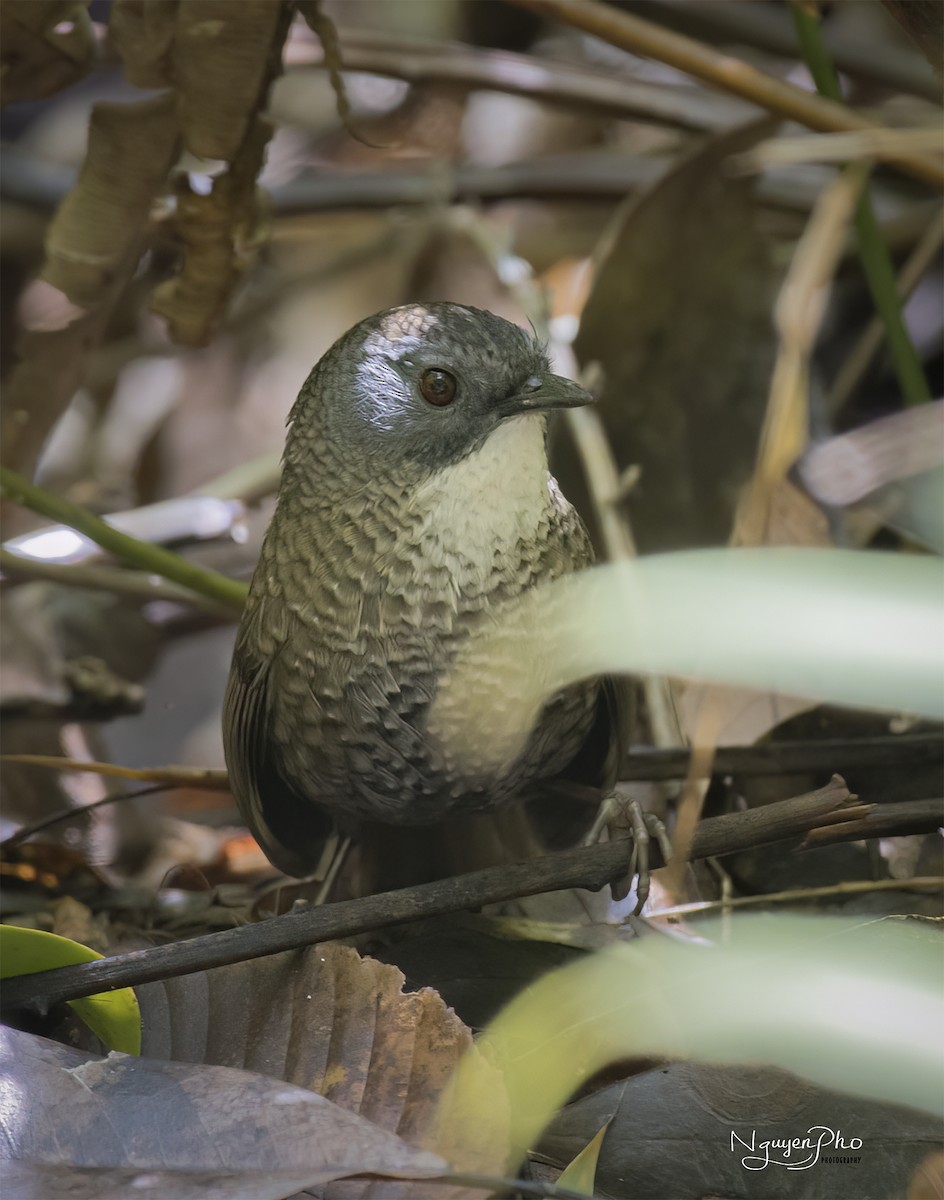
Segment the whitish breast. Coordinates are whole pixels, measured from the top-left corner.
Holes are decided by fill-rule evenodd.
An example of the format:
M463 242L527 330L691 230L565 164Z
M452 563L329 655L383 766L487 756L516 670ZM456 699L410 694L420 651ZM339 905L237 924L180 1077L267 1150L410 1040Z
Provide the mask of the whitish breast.
M467 564L475 564L488 574L497 558L513 554L520 540L532 540L546 525L553 510L564 511L566 504L549 472L545 446L545 422L541 414L528 414L503 421L479 448L458 463L441 470L415 490L413 509L423 517L422 532L435 533L435 538L424 539L426 552L450 557L458 553Z

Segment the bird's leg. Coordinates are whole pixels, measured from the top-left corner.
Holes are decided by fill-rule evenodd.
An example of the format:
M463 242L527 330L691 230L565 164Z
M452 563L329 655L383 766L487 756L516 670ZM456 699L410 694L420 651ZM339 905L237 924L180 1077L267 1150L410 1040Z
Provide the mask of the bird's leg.
M326 844L319 867L313 878L321 884L313 901L313 906L321 906L327 902L339 874L351 850L352 840L350 836L342 836L335 830L331 835Z
M638 915L643 909L650 891L649 847L652 839L656 840L666 863L670 856L670 843L664 823L653 813L643 810L638 800L620 791L618 786L603 798L593 825L583 841L588 845L599 842L605 829L610 840L631 838L632 846L628 872L610 886L615 900L624 899L631 889L633 878L638 875L637 900L633 915Z

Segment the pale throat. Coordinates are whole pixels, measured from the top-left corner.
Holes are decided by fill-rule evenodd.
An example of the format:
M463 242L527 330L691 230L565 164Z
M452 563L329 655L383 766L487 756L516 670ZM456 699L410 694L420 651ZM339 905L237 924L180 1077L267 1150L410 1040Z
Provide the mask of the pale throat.
M563 511L567 505L549 471L545 445L545 422L541 414L526 414L503 421L479 448L457 463L441 469L417 488L411 505L424 516L424 532L435 533L446 553L461 551L464 557L480 561L484 568L491 569L496 553L511 552L520 539L532 540L555 508Z

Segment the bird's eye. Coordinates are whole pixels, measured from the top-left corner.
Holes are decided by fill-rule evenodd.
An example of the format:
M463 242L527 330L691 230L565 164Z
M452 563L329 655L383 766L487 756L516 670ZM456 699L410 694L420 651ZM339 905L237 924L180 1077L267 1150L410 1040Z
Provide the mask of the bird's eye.
M420 390L425 400L432 405L439 407L449 406L454 400L457 392L457 382L454 376L448 372L440 369L433 368L424 371L420 379Z

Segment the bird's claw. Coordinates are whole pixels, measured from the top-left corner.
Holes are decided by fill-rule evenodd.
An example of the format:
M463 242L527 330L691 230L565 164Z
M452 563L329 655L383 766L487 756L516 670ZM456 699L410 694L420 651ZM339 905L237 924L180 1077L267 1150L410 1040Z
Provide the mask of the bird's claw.
M654 838L659 847L664 861L668 862L670 855L670 841L664 824L655 814L643 810L639 801L614 792L604 798L593 825L585 840L585 844L593 844L599 841L605 829L611 840L631 838L632 844L628 871L610 885L615 900L622 900L630 893L634 877L638 876L636 904L633 911L635 916L641 912L648 898L651 880L650 871L650 845Z

